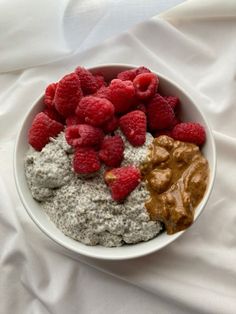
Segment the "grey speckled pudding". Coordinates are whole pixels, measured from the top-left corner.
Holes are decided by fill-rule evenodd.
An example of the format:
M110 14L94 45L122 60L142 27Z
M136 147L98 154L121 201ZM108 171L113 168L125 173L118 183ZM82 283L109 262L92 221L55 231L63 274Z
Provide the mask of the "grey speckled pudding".
M107 247L120 246L149 240L156 236L161 230L161 226L159 222L151 221L144 205L149 193L142 182L128 197L121 205L113 201L109 191L103 180L103 168L98 175L93 178L87 179L81 179L73 172L71 164L72 154L70 146L66 143L63 131L58 137L46 145L40 153L30 148L25 159L25 172L28 184L33 197L40 202L42 208L59 229L66 235L76 240L88 245L95 245L99 244ZM136 148L130 145L118 130L124 141L125 145L124 159L122 165L134 165L138 166L147 157L147 148L152 140L152 136L147 133L146 143L142 147Z

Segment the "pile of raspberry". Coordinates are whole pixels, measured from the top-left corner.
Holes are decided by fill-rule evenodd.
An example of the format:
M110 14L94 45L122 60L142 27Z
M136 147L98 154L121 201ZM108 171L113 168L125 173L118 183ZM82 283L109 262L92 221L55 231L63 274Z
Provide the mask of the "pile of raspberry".
M180 102L177 96L169 95L161 95L158 90L159 80L157 76L144 66L121 72L111 81L107 82L101 73L92 73L79 65L74 72L64 76L59 82L50 84L45 91L44 99L45 109L36 115L28 134L29 144L36 150L40 151L49 142L51 137L57 136L61 131L65 131L65 137L69 145L73 146L73 168L75 173L86 176L99 172L102 162L107 168L104 175L104 179L111 191L113 199L117 201L123 201L140 182L141 176L139 169L131 165L127 167L120 167L124 154L124 144L122 138L114 133L119 127L130 144L136 147L141 146L145 143L147 130L155 137L162 135L167 135L177 140L194 143L201 146L204 142L206 137L204 128L199 123L191 122L181 122L179 115L180 109Z

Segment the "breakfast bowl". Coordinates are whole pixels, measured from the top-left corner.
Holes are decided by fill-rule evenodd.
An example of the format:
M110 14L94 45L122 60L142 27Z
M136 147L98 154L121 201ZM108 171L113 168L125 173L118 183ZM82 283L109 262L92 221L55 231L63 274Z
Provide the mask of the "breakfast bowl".
M185 230L180 231L173 234L167 234L165 230L157 236L145 242L141 242L134 244L126 244L122 246L114 247L105 247L100 245L90 246L86 245L63 234L48 217L41 207L39 202L33 198L27 183L24 167L25 157L29 147L28 140L28 133L33 120L36 114L42 111L44 106L42 95L32 106L25 117L16 140L14 155L14 172L15 180L19 196L27 212L37 227L47 236L61 246L77 254L99 259L115 260L119 260L135 258L143 256L159 250L165 247L174 241L183 234ZM216 168L216 155L214 139L208 122L201 111L198 106L182 88L170 80L159 73L152 71L159 77L159 91L164 95L174 95L178 97L182 106L181 113L181 119L184 121L195 121L204 126L206 134L206 141L201 150L202 153L208 162L209 168L209 176L206 190L202 199L195 209L194 219L193 223L199 217L206 205L213 187ZM88 69L93 73L102 73L106 80L109 81L116 77L119 72L135 68L136 66L132 65L118 64L109 64L107 65L101 65Z

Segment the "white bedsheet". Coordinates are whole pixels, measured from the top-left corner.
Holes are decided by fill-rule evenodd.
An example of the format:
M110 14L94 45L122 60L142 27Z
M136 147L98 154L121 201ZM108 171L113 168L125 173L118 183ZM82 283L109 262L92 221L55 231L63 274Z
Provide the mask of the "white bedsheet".
M104 18L113 17L112 2L101 1L90 1L95 7L88 12L85 1L70 1L52 2L44 0L26 6L27 1L22 1L19 10L0 12L0 57L0 239L0 314L21 313L27 314L102 313L138 313L179 314L188 313L236 314L236 195L235 191L236 175L236 115L235 111L236 97L236 2L232 0L192 0L136 26L127 32L108 40L89 50L78 52L98 43L95 29ZM78 256L73 256L67 251L60 248L39 231L27 215L17 195L13 175L12 158L15 138L27 110L38 97L49 82L59 79L63 74L71 71L77 65L91 66L111 62L131 63L150 67L171 78L184 88L196 101L211 123L216 141L218 169L214 189L205 211L194 225L178 240L161 251L143 258L120 262L98 261ZM75 22L77 11L86 30L84 38ZM141 14L142 1L139 1L140 20L151 16L151 5L146 7L146 16ZM124 15L126 27L138 21L138 13L132 22ZM111 35L111 29L103 32L101 40ZM17 22L17 30L10 27L9 20ZM116 21L117 28L113 34L125 29ZM41 23L33 23L37 16L41 16ZM4 6L10 8L12 3L4 1ZM91 18L93 25L85 22L87 18ZM81 8L87 13L81 16ZM135 0L128 3L135 6ZM22 21L19 17L27 17Z

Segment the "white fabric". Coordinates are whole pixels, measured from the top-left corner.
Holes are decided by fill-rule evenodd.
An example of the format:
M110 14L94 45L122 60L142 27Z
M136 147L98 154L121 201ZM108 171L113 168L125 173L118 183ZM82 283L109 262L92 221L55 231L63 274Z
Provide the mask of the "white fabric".
M52 1L44 0L37 1L23 0L5 1L0 1L0 45L1 53L0 66L1 72L5 72L47 64L68 57L98 44L105 39L125 31L131 26L140 22L184 1L185 0L150 0L146 1L140 0L78 0L56 0ZM67 64L62 62L60 66L65 65Z
M191 0L160 16L143 23L116 38L110 39L100 45L82 53L74 52L75 47L81 44L80 37L73 40L77 29L71 28L71 39L67 41L65 21L70 5L66 2L60 6L48 1L33 2L37 13L47 6L49 11L55 10L55 16L44 10L45 18L40 22L45 29L44 35L36 33L42 28L32 25L31 35L29 29L35 17L33 13L27 22L27 40L24 41L24 19L17 29L22 33L19 41L8 26L9 21L1 11L1 30L5 30L1 37L1 47L0 70L8 72L0 74L0 164L1 168L0 187L0 313L52 314L77 313L141 313L179 314L190 313L234 314L236 310L236 200L235 187L236 169L235 165L236 145L236 131L234 109L236 94L236 4L234 0ZM99 261L73 255L57 246L39 231L27 215L17 195L13 177L12 164L13 147L16 134L29 107L42 92L47 83L56 80L79 64L88 66L111 62L133 63L150 67L171 78L184 88L197 102L212 124L216 141L218 165L217 176L213 192L205 211L194 225L178 240L160 251L143 258L120 262ZM9 19L15 20L18 25L17 12L11 13ZM91 13L92 22L96 24L96 15ZM29 8L22 5L21 9L27 14ZM52 18L50 27L46 27L50 18ZM10 6L10 2L5 1L3 5ZM88 28L88 35L94 33ZM89 266L104 271L99 272ZM15 38L12 42L8 38Z

